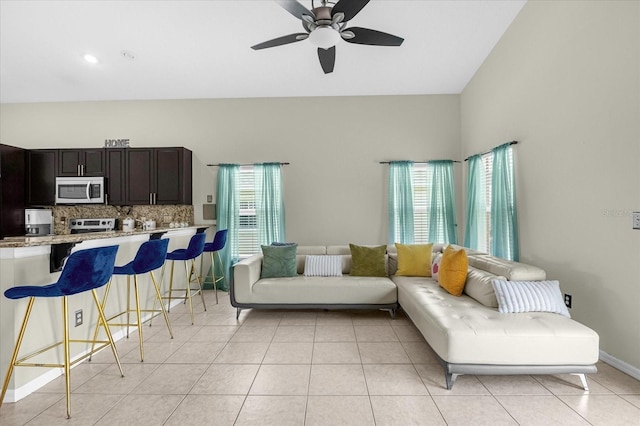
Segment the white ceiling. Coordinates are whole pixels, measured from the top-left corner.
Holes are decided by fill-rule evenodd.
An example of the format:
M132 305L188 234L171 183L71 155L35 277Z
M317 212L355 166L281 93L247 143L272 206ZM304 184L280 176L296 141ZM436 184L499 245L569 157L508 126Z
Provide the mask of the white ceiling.
M303 32L300 21L274 2L267 0L136 1L78 0L0 0L0 103L106 100L225 98L416 94L453 94L461 92L527 0L460 0L430 1L372 0L348 25L361 26L397 35L406 39L400 48L358 45L340 41L337 47L335 71L327 76L322 72L315 49L308 40L255 52L249 46L287 34ZM85 53L95 54L100 63L92 65L82 60ZM125 50L133 52L135 60L127 59L121 54ZM305 7L311 8L311 0L300 0Z

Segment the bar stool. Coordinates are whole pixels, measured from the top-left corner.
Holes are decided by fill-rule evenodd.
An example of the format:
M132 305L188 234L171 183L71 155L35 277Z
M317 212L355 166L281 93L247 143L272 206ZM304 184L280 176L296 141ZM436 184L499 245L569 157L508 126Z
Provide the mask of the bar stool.
M192 297L200 293L205 312L206 306L199 274L197 273L195 265L195 259L202 254L205 243L206 234L203 232L194 234L191 238L187 248L185 249L177 249L171 252L167 253L166 260L171 260L171 273L169 291L168 296L164 296L163 299L168 299L170 304L171 300L178 298L183 299L186 304L188 300L192 326L194 322L192 301ZM186 288L173 289L173 281L175 261L184 261L186 277ZM177 291L185 291L184 297L173 297L172 294ZM192 290L191 287L192 277L195 277L195 281L198 285L198 289ZM191 262L190 268L186 267L190 260Z
M218 252L223 249L226 243L227 235L228 230L224 229L225 230L218 230L215 235L213 241L210 243L205 243L203 251L210 253L211 259L212 283L214 287L216 300L216 304L218 304L217 283L225 279L221 258ZM221 276L216 278L215 269L215 259L214 255L217 256L218 262L221 267ZM202 285L209 284L206 280L207 276L205 276L203 281L201 276ZM200 272L203 273L203 267L202 263L204 256L201 259L201 263Z
M71 418L70 401L70 370L71 366L83 360L92 353L110 346L122 377L124 376L113 338L109 328L104 327L108 339L95 342L90 340L78 340L69 338L68 296L91 290L96 305L100 321L107 322L97 295L96 289L106 284L112 275L118 246L108 246L77 251L71 254L66 261L60 276L56 283L43 286L19 286L10 288L3 293L10 299L18 299L29 297L26 311L9 366L0 397L1 405L8 387L14 368L20 366L59 368L64 368L66 391L66 404L67 418ZM36 297L62 297L62 304L63 340L18 359L19 352ZM32 358L61 345L63 346L64 362L60 364L25 362ZM100 343L99 347L94 347L91 352L71 361L69 343Z
M144 242L140 247L133 260L127 264L122 266L117 266L114 268L113 275L127 275L127 308L123 311L107 318L107 323L111 326L126 326L126 336L129 337L129 326L137 326L138 330L140 356L140 360L144 362L144 356L142 322L141 313L151 313L152 317L156 313L162 313L170 335L173 338L172 330L169 318L163 302L159 287L154 275L153 271L163 266L166 258L169 239L155 239ZM153 309L140 309L138 275L149 273L155 293ZM134 289L135 307L133 310L130 303L130 279L133 275ZM104 310L113 279L106 286L104 297L102 301L102 309ZM111 321L122 316L126 314L126 323ZM100 326L104 326L103 322L97 322L94 337L97 336ZM130 319L130 313L136 312L136 322L132 323ZM160 301L160 309L155 309L155 302Z

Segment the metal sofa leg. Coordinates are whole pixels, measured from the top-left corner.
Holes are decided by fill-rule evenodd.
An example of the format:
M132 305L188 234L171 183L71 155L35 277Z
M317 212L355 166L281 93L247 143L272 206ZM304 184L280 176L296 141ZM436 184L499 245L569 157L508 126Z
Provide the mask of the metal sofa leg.
M390 314L392 319L396 319L396 310L397 309L393 308L391 309L390 310Z
M238 320L241 312L241 308L237 308L236 319L237 320Z
M580 380L585 391L589 391L588 383L586 377L587 376L583 373L575 373L580 379Z
M458 374L452 373L447 373L445 369L445 376L446 386L447 390L451 390L455 381L458 376Z

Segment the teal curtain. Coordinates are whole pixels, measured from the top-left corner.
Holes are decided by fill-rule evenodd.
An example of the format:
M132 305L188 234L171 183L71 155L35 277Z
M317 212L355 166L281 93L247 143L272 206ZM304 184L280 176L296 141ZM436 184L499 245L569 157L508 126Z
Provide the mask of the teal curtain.
M229 286L229 280L233 277L232 270L232 265L238 258L238 240L239 218L239 201L236 187L238 180L239 165L235 164L221 164L218 169L216 199L217 207L217 229L228 229L227 242L224 247L220 252L225 278L218 286L219 289L228 290Z
M389 185L388 218L389 221L388 232L389 243L392 244L396 242L404 244L412 244L414 241L414 231L413 180L412 171L413 163L409 161L391 161L389 168Z
M429 222L429 241L433 242L457 244L457 229L453 169L453 161L449 160L438 160L428 162L432 173L431 184L431 192L428 224Z
M487 251L487 224L486 215L487 211L485 179L485 172L482 161L482 156L479 154L468 158L468 168L466 192L465 230L464 237L464 246L481 251Z
M284 205L281 175L281 163L261 163L254 165L254 176L255 194L256 214L258 233L258 242L262 245L268 245L274 242L285 242L285 209Z
M519 257L515 181L512 158L511 142L492 149L491 216L491 254L503 258L518 261Z

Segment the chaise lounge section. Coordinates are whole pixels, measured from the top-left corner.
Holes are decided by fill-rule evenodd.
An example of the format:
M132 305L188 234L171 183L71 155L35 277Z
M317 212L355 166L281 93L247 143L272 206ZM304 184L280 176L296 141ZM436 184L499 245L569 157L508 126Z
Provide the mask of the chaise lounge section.
M533 266L498 258L485 254L467 250L469 268L464 293L460 296L454 296L441 287L432 277L419 277L391 276L398 289L398 301L403 310L416 326L439 358L444 369L447 389L451 389L457 376L465 374L485 375L522 374L578 374L585 390L589 390L585 374L598 372L595 365L599 356L599 336L595 331L563 315L547 312L500 313L491 281L495 279L513 281L539 281L547 279L545 271ZM442 246L434 248L436 252L442 250Z

